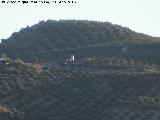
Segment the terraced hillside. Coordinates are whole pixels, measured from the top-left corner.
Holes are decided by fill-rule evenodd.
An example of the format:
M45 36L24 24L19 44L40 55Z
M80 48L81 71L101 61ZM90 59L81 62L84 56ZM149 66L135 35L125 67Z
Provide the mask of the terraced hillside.
M82 21L68 20L70 21L55 21L49 20L45 22L43 21L38 24L22 29L18 33L13 33L11 37L6 40L2 40L0 47L1 52L5 53L10 64L0 64L0 120L160 120L160 55L160 39L132 31L132 30L106 22ZM72 55L76 59L70 59Z
M96 66L85 66L85 63L80 65L79 69L76 68L74 62L68 66L64 66L60 69L51 69L50 72L43 72L40 74L35 75L28 72L23 72L17 73L12 71L12 72L0 73L0 102L1 106L4 106L9 109L14 110L10 116L4 119L8 120L12 119L17 120L73 120L92 120L90 119L99 120L142 120L160 119L160 105L159 107L160 100L159 95L160 97L160 83L159 79L160 75L159 72L149 71L146 70L152 68L156 66L147 66L142 64L138 67L136 67L138 63L130 65L119 64L118 66L107 64L111 66L102 69L97 63ZM7 113L0 113L1 120ZM4 68L9 66L3 66Z

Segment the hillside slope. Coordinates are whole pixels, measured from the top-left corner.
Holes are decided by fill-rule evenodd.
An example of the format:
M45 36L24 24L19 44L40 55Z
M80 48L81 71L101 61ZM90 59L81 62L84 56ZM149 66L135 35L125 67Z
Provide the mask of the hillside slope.
M8 64L2 63L0 65L0 120L159 120L160 118L160 66L160 39L146 35L138 33L126 28L106 22L82 21L68 20L70 21L55 21L49 20L45 22L43 21L33 26L21 29L18 33L13 33L11 37L6 40L3 40L0 46L4 56L7 57ZM73 54L75 59L69 60Z
M158 49L160 46L160 39L156 38L146 35L135 32L127 28L122 27L118 25L114 25L110 23L106 22L84 21L68 20L64 20L58 21L48 20L47 22L43 21L30 27L24 28L18 32L13 34L8 39L3 41L1 45L6 53L10 56L14 58L21 58L28 61L36 61L36 60L44 62L47 61L64 60L72 54L74 54L79 59L86 57L101 57L105 58L110 57L120 57L130 59L136 59L140 61L144 61L148 62L152 61L155 64L159 64L160 59L159 54L160 50Z
M6 112L0 111L0 119L7 120L72 120L128 120L143 120L160 119L160 97L159 99L160 93L160 83L159 79L160 75L160 71L154 72L144 70L146 67L142 65L140 67L132 64L125 67L125 65L121 65L121 67L116 67L111 65L106 69L99 66L98 69L94 68L91 70L87 70L88 66L84 69L70 69L66 67L62 69L56 70L51 71L50 74L46 73L35 75L25 71L21 72L17 72L3 73L0 70L0 105L8 107L8 112L6 109ZM79 67L85 67L80 65ZM18 71L21 68L17 68ZM13 67L15 66L9 65Z

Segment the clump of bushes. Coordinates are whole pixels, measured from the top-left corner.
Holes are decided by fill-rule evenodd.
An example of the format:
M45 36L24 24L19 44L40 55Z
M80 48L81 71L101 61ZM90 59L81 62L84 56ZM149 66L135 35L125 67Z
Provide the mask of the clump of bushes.
M137 101L135 101L138 106L142 108L160 108L160 98L158 97L150 97L144 96L140 96L135 100Z
M40 64L26 63L21 60L22 59L18 59L14 61L16 62L14 64L15 68L19 68L16 70L19 70L19 72L23 72L21 73L25 72L33 74L39 75L43 72L42 67Z

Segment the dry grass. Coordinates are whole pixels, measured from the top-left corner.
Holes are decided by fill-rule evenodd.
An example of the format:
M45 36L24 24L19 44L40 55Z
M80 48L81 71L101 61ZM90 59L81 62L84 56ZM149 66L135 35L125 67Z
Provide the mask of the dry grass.
M12 112L10 110L5 107L0 106L0 112Z

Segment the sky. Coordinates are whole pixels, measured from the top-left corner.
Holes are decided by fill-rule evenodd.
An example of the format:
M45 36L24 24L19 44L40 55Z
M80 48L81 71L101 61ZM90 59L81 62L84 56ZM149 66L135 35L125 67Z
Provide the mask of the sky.
M0 39L7 39L11 34L20 30L20 29L25 27L29 25L30 26L39 22L40 21L50 19L57 20L64 19L62 20L70 19L83 20L106 21L110 22L114 24L118 24L131 29L137 32L148 34L153 36L160 37L160 9L159 4L160 6L160 0L73 0L77 3L69 4L60 4L56 3L48 4L39 4L41 3L35 4L31 3L27 4L18 3L14 4L9 4L5 3L5 4L1 2L3 0L0 0ZM57 0L58 3L59 0Z

